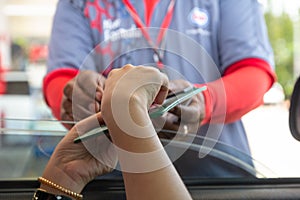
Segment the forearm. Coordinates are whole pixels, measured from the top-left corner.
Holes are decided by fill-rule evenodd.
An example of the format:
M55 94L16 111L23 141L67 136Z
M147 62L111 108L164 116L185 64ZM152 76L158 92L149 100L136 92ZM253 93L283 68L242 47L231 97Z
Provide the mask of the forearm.
M173 165L170 165L166 167L159 170L154 171L147 173L133 173L123 172L123 175L126 188L127 199L138 199L136 200L142 199L146 200L159 199L185 200L192 199L190 195L183 182L179 176Z
M203 93L205 97L206 107L206 116L202 123L209 123L207 122L216 123L230 123L235 121L241 118L245 114L263 103L263 98L264 94L268 91L276 79L276 76L272 70L268 68L267 64L262 62L260 66L255 65L251 65L246 62L241 62L241 66L234 65L228 69L224 76L220 79L213 82L207 84L208 89Z
M113 140L118 148L118 156L124 180L126 191L127 199L170 199L174 200L191 199L190 195L185 186L163 148L157 136L145 139L138 139L128 135L120 130L113 129L109 131L113 136ZM149 130L151 135L152 130Z
M114 114L113 110L107 109L110 105L105 106L102 110L102 115L106 117L104 117L105 122L109 129L110 134L112 138L113 142L117 147L126 151L138 153L151 152L156 150L162 148L162 146L158 138L151 121L146 108L143 106L135 106L140 103L131 103L132 106L129 106L129 113L126 114L125 111L119 112ZM120 121L127 121L121 125ZM116 119L117 116L120 120Z
M133 107L131 114L132 120L142 127L146 127L150 124L149 128L144 128L143 138L139 137L135 137L136 135L126 132L125 129L120 128L113 118L110 118L106 123L109 129L113 142L117 148L118 156L125 184L127 197L129 199L191 199L191 198L183 182L179 176L163 147L152 126L152 123L145 108Z

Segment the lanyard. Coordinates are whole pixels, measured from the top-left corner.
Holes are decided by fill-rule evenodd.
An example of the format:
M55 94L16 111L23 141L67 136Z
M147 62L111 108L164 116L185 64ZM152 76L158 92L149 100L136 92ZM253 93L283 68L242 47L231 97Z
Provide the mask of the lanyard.
M132 5L129 0L123 0L123 2L126 6L127 10L133 19L136 24L138 28L140 28L143 35L153 50L154 52L153 58L159 68L162 69L163 67L163 62L162 64L163 58L163 52L159 50L158 46L159 47L165 36L165 33L171 22L174 10L175 0L171 0L169 4L166 16L165 16L160 28L158 36L156 40L156 43L153 42L149 34L146 29L146 26L138 15L137 11L135 9Z

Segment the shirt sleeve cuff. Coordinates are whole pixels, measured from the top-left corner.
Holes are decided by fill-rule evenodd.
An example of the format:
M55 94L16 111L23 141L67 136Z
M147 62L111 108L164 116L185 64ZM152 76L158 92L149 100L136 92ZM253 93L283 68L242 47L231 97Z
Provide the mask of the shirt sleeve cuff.
M67 82L72 79L77 75L78 71L77 69L65 68L61 68L53 71L49 73L44 77L43 82L43 92L45 101L47 104L51 109L54 116L58 119L60 119L60 112L61 102L63 94L63 90Z

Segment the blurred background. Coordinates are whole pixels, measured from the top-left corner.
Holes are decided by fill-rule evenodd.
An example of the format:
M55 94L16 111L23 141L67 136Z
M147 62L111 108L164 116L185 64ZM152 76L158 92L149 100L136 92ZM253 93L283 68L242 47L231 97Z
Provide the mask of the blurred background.
M52 19L55 11L56 1L54 0L49 1L45 0L2 0L0 3L0 94L4 94L0 98L0 113L2 117L22 117L39 118L46 114L45 111L38 109L46 109L42 104L40 97L42 79L46 71L46 61L48 53L47 45L49 38L52 23ZM26 106L32 102L34 107Z
M300 1L296 0L291 0L287 1L281 0L261 0L265 8L265 17L268 29L270 41L274 51L275 56L276 70L278 77L278 82L283 86L286 98L290 97L293 87L295 79L299 76L300 72L300 49L299 45L300 41L300 30L299 15Z
M0 120L0 178L14 178L38 176L58 140L67 131L58 123L54 122L50 111L44 101L42 94L42 81L46 71L46 61L48 53L47 47L57 0L0 0L0 118L5 120ZM300 151L300 143L293 139L288 129L288 113L289 101L296 78L300 75L300 19L299 14L300 0L259 0L263 7L270 39L275 55L275 69L278 76L278 81L265 97L265 105L262 106L246 115L243 119L248 133L253 157L280 177L291 177L300 176L300 158L296 158L292 152ZM53 135L50 137L39 137L38 134ZM32 130L40 130L39 134ZM51 133L45 130L54 130Z
M12 94L17 93L28 94L41 88L41 81L46 69L45 62L47 58L47 45L51 30L52 20L57 0L53 0L49 1L45 0L1 0L0 5L0 94ZM266 97L266 102L280 101L282 98L289 99L292 91L295 79L300 75L300 49L299 45L300 35L299 9L300 1L296 0L291 0L287 1L281 0L259 0L263 4L270 39L275 55L276 71L278 75L279 88L281 87L285 97L279 96L273 98Z

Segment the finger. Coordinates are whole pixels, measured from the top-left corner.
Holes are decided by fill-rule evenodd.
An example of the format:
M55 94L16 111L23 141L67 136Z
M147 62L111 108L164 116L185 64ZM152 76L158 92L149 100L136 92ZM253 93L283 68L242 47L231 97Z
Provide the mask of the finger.
M122 70L126 70L124 71L131 70L133 68L135 68L135 66L131 64L127 64L121 68L119 69Z
M71 79L71 80L67 82L63 90L63 93L66 98L71 100L72 98L73 92L74 80L76 79Z
M100 102L102 98L104 87L105 82L106 78L104 76L100 75L98 75L96 87L96 91L95 94L88 94L91 96L95 95L95 99Z
M99 124L104 125L105 124L104 120L102 116L102 114L100 111L99 113L95 113L97 114L95 115L99 123Z
M84 105L88 105L88 103L90 103L94 102L96 97L95 98L96 91L95 89L92 96L87 93L87 91L85 91L80 88L76 87L77 88L74 88L73 92L73 96L71 101L75 102L75 101L79 104Z
M188 107L187 108L191 106L193 101L192 97L191 99L189 99L176 106L169 111L170 113L174 114L179 117L182 117L182 112L185 111L186 108L184 107Z
M200 118L200 111L198 106L186 106L180 105L179 108L181 111L181 121L183 122L190 123L199 122Z
M70 115L72 115L72 101L65 96L63 96L62 103L62 111L69 114Z
M105 84L106 78L104 75L100 74L99 73L98 84L97 82L98 86L100 86L102 89Z
M64 121L68 121L73 122L74 120L73 115L70 114L65 112L62 112L61 115L61 119Z
M79 121L88 117L96 113L96 112L94 109L93 111L89 110L88 106L85 106L85 107L78 104L73 104L73 116L76 121Z
M68 99L64 95L62 103L61 115L61 118L64 120L71 119L72 117L72 120L80 121L80 120L85 118L99 111L100 109L99 110L100 105L96 102L94 101L93 103L87 104L87 106L76 103L73 104L72 100ZM76 100L76 102L78 101L80 100ZM89 106L92 105L94 106Z
M97 103L99 102L94 102L96 103L93 103L88 106L88 110L92 112L92 113L96 113L101 111L101 104Z
M125 66L128 70L129 66L128 68L129 65L125 65L124 67L120 68L118 68L112 69L108 75L108 78L112 77L113 75L114 77L114 74L119 72L120 71L125 69Z
M192 84L184 80L180 80L182 79L178 80L174 80L170 81L169 88L170 91L168 92L172 93L176 93L183 90L184 89L188 87L191 87L192 85Z
M74 120L72 112L72 104L64 95L63 97L62 104L60 113L60 117L62 121L68 121L73 122ZM73 126L73 124L69 124L63 123L63 124L66 128L70 130Z
M62 113L61 116L62 121L74 122L73 116L71 115L66 114L68 113ZM69 130L75 125L72 123L62 123L64 127L65 127Z
M81 107L86 108L88 111L90 103L91 104L95 104L96 103L101 101L96 101L96 92L95 90L93 96L91 96L81 89L82 88L76 87L73 91L73 95L72 100L73 106L75 105L79 105L78 108ZM102 96L99 92L98 94L98 98L100 98L102 98ZM95 110L94 108L89 111L94 112ZM74 114L74 111L73 112Z
M154 100L154 103L160 104L164 103L163 102L166 98L168 94L169 88L168 90L169 86L169 82L168 78L165 74L161 73L160 72L161 80L161 86L157 95Z
M188 105L181 104L175 107L171 110L170 109L170 113L174 114L180 118L182 122L189 123L198 122L200 119L201 112L199 102L197 101L192 100L190 104Z
M85 71L81 71L80 74L77 75L75 82L76 87L80 87L82 91L86 92L88 95L93 96L94 96L98 83L104 82L100 80L105 78L96 72L89 70L83 70Z
M78 104L88 109L88 105L94 103L96 98L100 103L100 101L102 97L103 90L99 87L95 88L92 93L92 89L86 89L81 87L80 85L83 85L79 82L86 82L86 86L85 87L89 88L93 88L93 86L88 86L88 84L94 84L82 80L83 75L78 75L75 82L75 79L73 79L67 83L65 87L64 88L64 94L62 102L62 106L66 111L67 113L72 114L72 104L74 103L75 105ZM96 110L92 109L91 112L95 111ZM77 112L79 111L78 109Z
M189 99L176 106L169 111L170 113L174 114L179 117L183 117L180 115L182 115L182 111L185 110L181 107L185 106L187 107L191 105L192 99Z
M99 87L98 86L95 94L95 100L99 102L100 104L103 94L103 89Z

